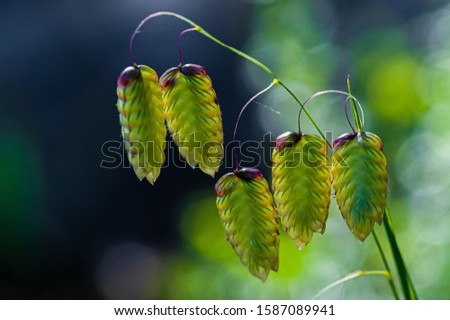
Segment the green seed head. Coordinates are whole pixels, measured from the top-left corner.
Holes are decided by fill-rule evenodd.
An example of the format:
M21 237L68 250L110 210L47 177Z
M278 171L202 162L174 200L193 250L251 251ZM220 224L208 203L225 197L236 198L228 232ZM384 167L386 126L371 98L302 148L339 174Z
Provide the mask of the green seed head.
M242 169L232 173L228 173L220 178L215 187L217 198L216 203L224 230L231 245L251 274L265 282L271 270L278 271L279 236L278 223L272 197L267 182L263 177L260 171L256 169Z
M382 149L382 140L376 135L369 132L362 132L357 134L349 133L338 138L334 141L333 146L332 163L333 185L336 195L336 199L341 213L351 231L361 242L365 240L372 230L375 222L381 224L386 207L388 186L387 161Z
M213 90L211 80L203 67L191 64L169 69L161 76L160 83L162 87L165 110L165 115L170 132L182 155L193 169L197 164L201 170L212 177L219 169L223 153L223 137L221 113L217 100L215 91Z
M276 138L276 146L272 154L272 183L274 194L274 198L283 228L300 250L312 240L314 232L323 233L328 215L331 185L329 161L326 142L320 137L312 134L302 135L292 132L288 132Z
M153 185L160 173L161 167L165 160L165 156L164 152L166 145L166 129L164 121L164 116L161 87L158 82L158 77L155 71L147 66L142 65L127 67L120 75L118 79L117 95L118 95L117 107L120 114L120 121L122 128L122 135L128 158L138 178L141 180L145 177Z

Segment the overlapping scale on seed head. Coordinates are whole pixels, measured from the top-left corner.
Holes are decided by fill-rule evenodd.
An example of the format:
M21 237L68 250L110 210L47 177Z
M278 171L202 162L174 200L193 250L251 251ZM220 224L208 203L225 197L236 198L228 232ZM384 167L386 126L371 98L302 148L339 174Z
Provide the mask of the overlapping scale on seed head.
M388 184L387 163L386 158L382 150L382 140L376 135L369 132L362 132L357 134L349 133L341 136L334 141L333 146L332 163L333 185L336 195L336 199L341 213L351 231L361 242L365 240L372 230L375 222L381 224L385 210L387 201Z
M144 65L138 66L131 66L124 69L120 75L117 82L117 94L118 96L117 107L120 113L120 122L122 127L121 131L128 158L139 180L146 178L152 185L159 176L161 167L165 160L165 156L164 152L166 145L166 129L164 121L164 113L161 88L158 81L158 77L155 71L149 67Z
M272 154L272 184L275 202L280 218L281 223L284 229L300 250L312 240L314 232L324 233L329 208L331 185L329 160L326 141L320 137L312 134L300 134L293 132L287 132L276 138L276 146Z
M221 113L217 100L216 94L212 86L211 80L202 66L188 64L182 66L169 69L161 76L160 83L162 87L167 124L173 139L177 145L181 154L192 167L198 166L205 173L212 176L219 170L221 160L223 156L223 135Z
M272 196L269 190L268 184L258 169L242 169L221 177L215 186L215 190L217 197L216 203L222 223L228 240L243 263L253 275L265 282L271 270L278 271L279 234L278 223Z

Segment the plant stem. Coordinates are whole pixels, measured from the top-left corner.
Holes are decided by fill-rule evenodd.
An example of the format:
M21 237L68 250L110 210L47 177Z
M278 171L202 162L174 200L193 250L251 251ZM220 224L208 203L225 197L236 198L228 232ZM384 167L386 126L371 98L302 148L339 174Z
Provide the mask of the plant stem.
M338 90L323 90L325 91L321 91L317 92L304 101L303 104L304 108L305 108L308 103L312 100L322 95L335 93L340 94L347 96L347 100L346 101L350 99L351 97L356 101L357 105L360 110L362 115L364 115L364 113L361 105L357 99L350 94L346 92ZM355 132L355 130L348 116L346 105L345 104L344 110L346 118L347 121L353 132ZM300 132L301 124L301 117L302 111L303 109L300 109L298 115L298 126Z
M354 100L351 88L350 79L350 75L348 75L347 78L347 83L348 91L350 95L350 100L353 112L355 124L356 126L357 132L361 132L363 128L362 125L359 114L358 115L358 110L355 103L355 100Z
M308 117L311 122L318 131L319 133L322 137L327 143L330 147L332 146L330 142L326 139L326 137L318 125L312 117L309 112L304 106L293 92L280 80L279 79L279 84L291 95L305 113Z
M258 66L268 74L274 78L292 97L304 111L307 116L316 129L322 137L326 140L326 136L325 135L309 113L307 109L304 108L302 103L297 97L268 67L258 60L239 50L231 46L226 44L215 37L191 20L179 14L172 12L161 11L150 15L143 19L137 27L131 37L130 42L130 54L133 64L136 64L132 49L134 40L136 36L140 31L141 27L148 21L153 18L160 16L172 16L177 18L189 24L194 27L196 31L197 31L214 42L227 49ZM329 142L327 143L331 146Z
M190 29L183 30L179 35L177 45L179 54L180 62L180 66L184 65L183 64L183 59L181 47L181 39L183 35L189 32L196 31L196 29L194 28L188 28Z
M258 60L239 50L222 42L200 27L196 26L198 28L198 32L225 48L248 60L249 61L258 66L271 76L287 91L305 113L308 117L311 122L322 137L326 140L326 138L324 134L318 125L315 121L310 114L307 109L305 109L303 105L296 95L274 74L274 72L268 68L268 67Z
M390 274L386 271L377 271L379 270L371 271L363 271L359 270L349 274L342 278L332 283L321 290L315 295L311 298L312 300L317 299L317 298L338 285L361 276L380 275L385 277L389 280L391 278Z
M386 208L384 217L383 218L383 223L387 236L392 252L399 276L405 298L405 299L410 300L419 300L417 293L410 277L398 246L392 226L392 222L388 208Z
M239 167L236 144L236 135L239 123L243 113L245 110L250 104L253 101L262 94L266 92L272 88L272 86L278 83L278 79L274 79L269 86L268 86L256 94L251 98L246 103L241 110L237 118L235 125L232 142L233 144L233 148L236 165L236 171L238 171Z
M387 279L390 286L395 299L399 301L399 296L392 278L392 273L391 271L383 250L381 245L376 234L375 230L373 230L372 233L381 256L384 265L389 276Z

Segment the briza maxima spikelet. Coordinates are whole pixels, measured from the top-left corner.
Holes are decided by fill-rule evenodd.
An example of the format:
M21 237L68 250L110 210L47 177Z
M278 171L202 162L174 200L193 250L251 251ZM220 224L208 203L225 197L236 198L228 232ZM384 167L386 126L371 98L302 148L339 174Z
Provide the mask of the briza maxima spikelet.
M300 250L312 240L314 232L324 233L330 201L331 181L327 142L320 137L312 134L300 134L293 132L287 132L277 137L275 149L272 154L272 184L276 206L283 228Z
M235 251L239 256L242 262L253 275L265 282L271 270L278 271L279 229L272 196L269 190L268 184L258 169L242 169L221 177L215 186L215 190L217 197L216 203L227 238Z
M332 166L333 184L339 209L348 226L354 235L362 242L365 240L372 230L375 222L381 224L386 209L388 186L387 161L382 149L382 140L376 135L369 132L362 132L360 133L348 133L341 136L333 142Z
M169 69L161 76L160 81L163 91L163 95L167 124L173 139L177 145L181 154L193 169L197 164L202 171L213 177L219 169L223 153L223 137L221 113L217 100L215 91L213 90L211 80L202 66L190 64Z
M141 180L145 178L153 185L160 173L161 167L165 160L165 156L164 152L166 145L166 129L164 121L164 114L161 88L158 81L158 77L155 71L149 67L144 65L138 66L130 66L123 70L118 79L117 93L118 97L117 106L120 113L120 119L122 135L128 158L138 178Z

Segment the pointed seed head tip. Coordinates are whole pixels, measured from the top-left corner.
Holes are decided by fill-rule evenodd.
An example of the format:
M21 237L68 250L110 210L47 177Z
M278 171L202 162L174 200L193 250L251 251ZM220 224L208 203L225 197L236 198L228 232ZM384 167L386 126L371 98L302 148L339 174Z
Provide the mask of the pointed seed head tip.
M249 181L260 178L262 178L262 174L261 171L255 168L242 168L244 169L240 169L237 173L235 173L237 177L244 180Z
M348 141L352 140L358 135L354 133L345 133L334 140L333 144L333 148L335 148L341 144Z
M185 64L180 68L180 72L186 76L202 75L206 75L206 69L202 66L194 64Z
M123 70L119 76L117 81L117 85L120 86L125 87L129 85L134 81L140 78L141 77L141 73L139 69L138 68L133 66L129 66Z
M275 141L275 147L277 150L281 150L285 148L286 147L292 147L300 140L302 136L299 134L295 132L288 131L278 136Z
M179 71L179 68L177 67L172 67L164 72L161 76L159 81L162 88L163 89L164 89L174 84L176 75Z

